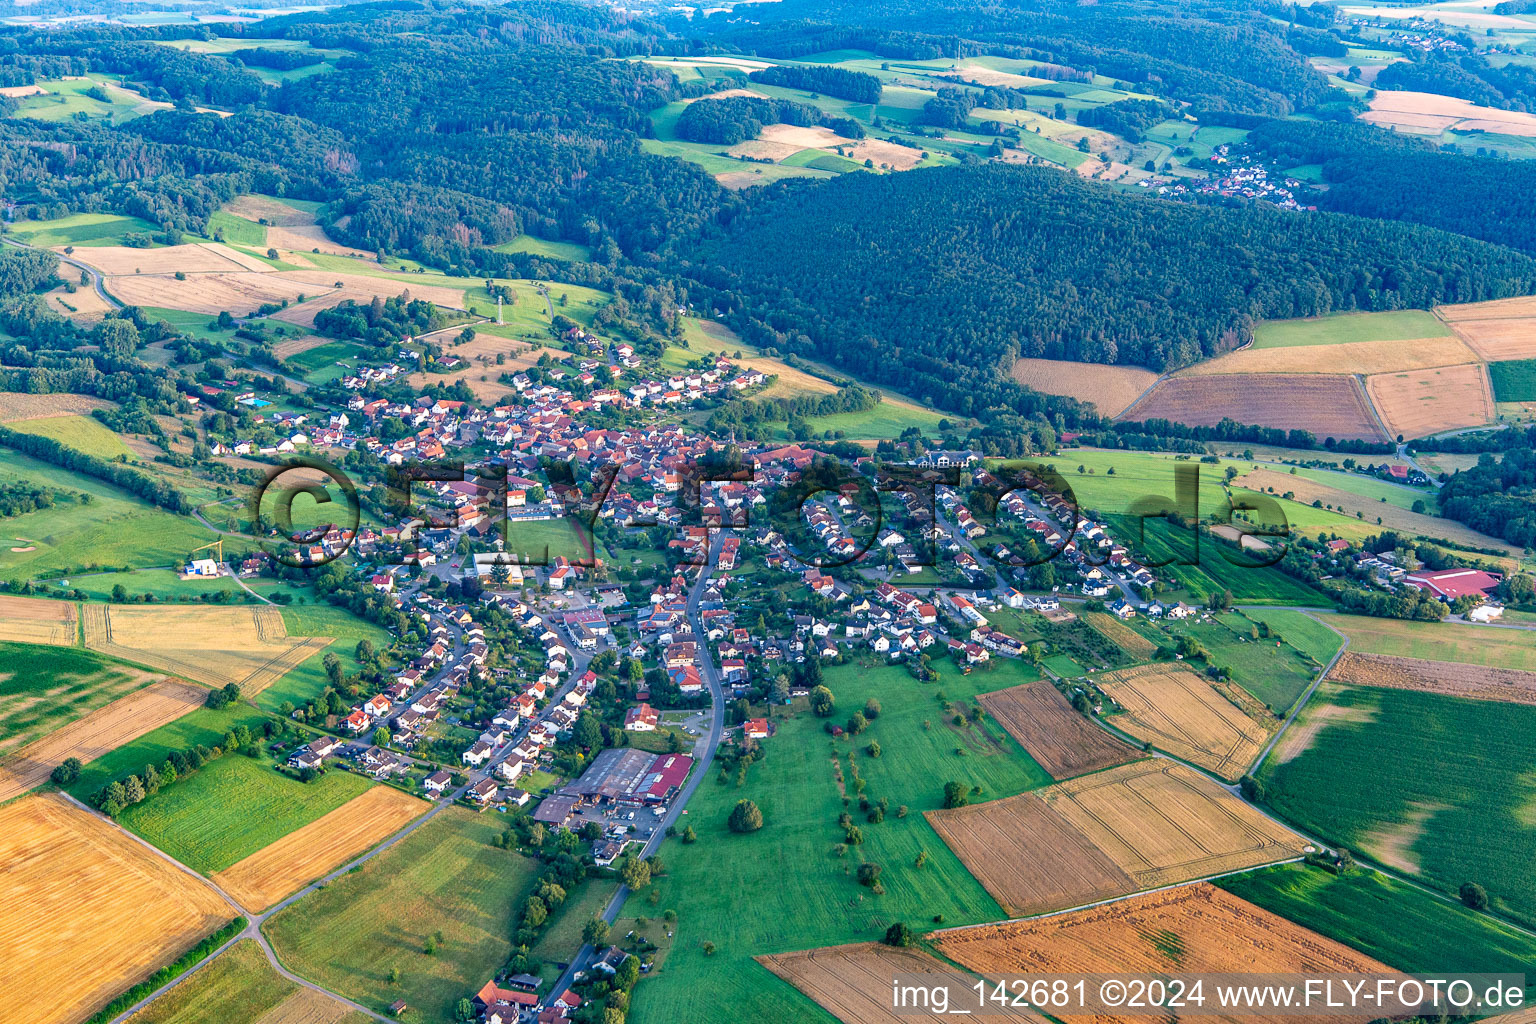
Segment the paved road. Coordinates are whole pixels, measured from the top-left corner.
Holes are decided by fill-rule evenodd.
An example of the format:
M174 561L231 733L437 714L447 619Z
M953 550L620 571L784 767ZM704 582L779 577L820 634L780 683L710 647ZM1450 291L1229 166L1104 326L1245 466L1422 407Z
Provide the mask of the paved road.
M706 644L700 641L701 677L709 689L711 700L710 727L695 744L693 755L696 762L682 789L672 803L666 816L653 832L641 852L641 857L650 857L665 840L667 829L675 825L683 816L687 804L709 771L724 731L724 696L718 668ZM713 565L717 564L723 540L723 531L716 531L707 559L689 593L688 610L696 637L703 638L705 631L699 614L701 599ZM569 987L578 974L586 970L595 959L595 946L584 944L550 991L556 995ZM622 882L600 915L610 926L616 921L629 894L629 889Z
M62 254L57 254L61 263L77 268L88 276L95 292L104 302L114 309L122 308L122 304L107 292L104 287L103 276L95 269L69 256ZM0 241L18 248L31 249L38 248L9 237L2 237Z

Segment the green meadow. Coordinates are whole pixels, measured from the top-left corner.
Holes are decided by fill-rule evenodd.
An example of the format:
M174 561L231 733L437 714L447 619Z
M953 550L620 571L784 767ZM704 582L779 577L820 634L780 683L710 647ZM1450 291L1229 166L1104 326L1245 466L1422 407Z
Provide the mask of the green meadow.
M41 221L17 221L8 225L7 233L31 245L41 247L74 246L120 246L124 235L132 233L152 234L158 230L155 225L135 217L98 213L77 213L54 219Z
M1402 310L1398 311L1367 313L1343 313L1313 318L1261 322L1254 330L1253 348L1270 348L1385 341L1399 341L1450 336L1451 332L1444 322L1426 310Z
M1266 624L1289 644L1324 665L1329 662L1342 644L1342 638L1324 624L1304 613L1287 609L1249 608L1242 613L1249 619Z
M489 980L513 949L509 937L516 911L537 875L538 863L491 845L506 823L497 815L483 815L451 807L375 858L268 920L263 929L287 968L382 1014L397 998L407 1002L406 1021L450 1021L457 1003ZM437 955L423 952L427 938L441 933ZM392 968L401 972L398 985L387 981Z
M342 609L322 604L305 604L282 607L284 625L291 636L326 636L334 638L327 650L309 658L262 691L255 699L258 707L275 711L286 701L296 705L307 701L322 692L329 682L324 670L324 654L334 652L340 659L345 673L354 673L362 667L355 657L356 643L366 638L381 653L393 643L390 634L382 628L357 617Z
M1289 745L1284 738L1262 770L1269 804L1281 815L1330 842L1340 844L1452 894L1466 881L1484 885L1495 908L1529 923L1536 919L1536 751L1529 741L1536 727L1536 707L1391 689L1344 687L1323 683L1292 727L1305 740Z
M363 793L371 784L363 777L339 770L329 771L307 784L277 772L270 758L228 753L189 776L119 814L119 823L183 863L205 873L218 872Z
M731 772L723 783L712 772L692 798L683 822L699 835L695 844L670 839L660 852L668 870L650 893L634 894L623 915L657 917L670 908L678 914L675 943L663 966L640 984L635 993L635 1020L683 1019L700 1024L826 1019L806 999L751 960L757 954L879 939L892 921L906 921L917 929L998 919L1005 914L930 828L921 812L941 807L943 783L953 779L982 789L977 799L995 799L1044 785L1050 777L990 719L955 727L936 695L969 705L974 696L1035 678L1033 670L1013 662L964 675L947 659L934 659L941 681L919 684L902 668L849 664L826 668L825 681L838 701L832 722L843 723L873 697L883 711L862 736L834 739L823 728L824 722L801 708L791 718L774 709L779 731L764 743L765 756L738 786ZM725 822L734 804L744 797L758 803L766 823L760 831L744 835L730 832ZM869 801L889 801L883 822L869 823L860 807L855 765ZM882 896L855 881L855 870L864 862L881 865ZM845 834L837 819L846 809L863 833L863 843L838 851ZM866 749L873 739L882 749L874 758ZM769 913L743 913L743 908L772 907Z
M133 458L132 454L119 436L94 417L81 415L67 415L6 422L8 428L24 433L47 437L76 450L111 462L122 457Z
M1536 359L1489 363L1488 367L1495 398L1501 402L1536 402Z
M226 733L236 725L243 724L253 729L261 725L266 716L244 703L237 703L215 710L201 706L172 722L123 745L86 765L79 780L66 787L70 793L85 801L110 782L141 772L147 764L161 765L170 753L200 744L208 747L221 746Z

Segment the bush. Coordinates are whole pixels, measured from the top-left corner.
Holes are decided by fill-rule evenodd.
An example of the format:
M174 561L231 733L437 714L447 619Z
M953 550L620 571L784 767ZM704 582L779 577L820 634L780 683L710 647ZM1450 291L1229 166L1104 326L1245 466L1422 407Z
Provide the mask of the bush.
M67 786L77 781L81 774L82 764L78 758L70 757L52 770L50 777L55 784L62 786Z
M1480 911L1485 911L1489 909L1490 901L1485 889L1479 884L1472 882L1465 882L1460 886L1459 895L1463 904L1472 909Z
M764 823L762 813L755 803L748 799L742 799L737 802L730 814L728 821L728 825L731 831L738 833L748 833L761 829Z
M903 922L895 922L888 927L883 940L885 944L895 947L903 948L912 946L915 940L913 933L909 925Z

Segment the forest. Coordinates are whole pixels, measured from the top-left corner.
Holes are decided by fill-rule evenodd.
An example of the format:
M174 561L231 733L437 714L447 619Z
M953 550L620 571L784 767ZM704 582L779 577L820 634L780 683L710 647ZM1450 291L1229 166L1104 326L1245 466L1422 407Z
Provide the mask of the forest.
M748 75L749 80L766 85L804 90L861 103L879 103L883 89L879 78L867 73L829 66L775 65L754 71Z
M1500 460L1483 455L1476 466L1453 474L1438 493L1441 513L1484 533L1501 538L1511 544L1528 548L1536 546L1536 448L1530 447L1528 437L1526 446L1508 449Z
M1124 194L1042 168L989 165L892 176L851 175L823 183L785 182L774 186L724 233L703 242L687 273L710 288L710 301L751 344L821 358L856 376L901 387L947 410L977 415L991 403L1013 408L1017 388L997 378L1019 356L1142 365L1161 372L1228 351L1247 341L1258 319L1313 316L1335 311L1396 309L1521 294L1536 287L1536 261L1508 250L1415 226L1324 215L1302 216L1262 207L1215 209Z
M1298 164L1322 164L1322 177L1329 187L1314 199L1325 210L1421 224L1536 253L1536 162L1498 159L1436 151L1420 140L1359 123L1271 120L1252 130L1245 142L1252 150L1284 168Z
M723 145L733 145L758 137L766 124L783 124L828 127L838 135L852 139L864 138L863 126L851 118L828 115L813 105L792 101L739 96L720 99L702 99L687 105L677 120L675 129L679 137L692 141Z

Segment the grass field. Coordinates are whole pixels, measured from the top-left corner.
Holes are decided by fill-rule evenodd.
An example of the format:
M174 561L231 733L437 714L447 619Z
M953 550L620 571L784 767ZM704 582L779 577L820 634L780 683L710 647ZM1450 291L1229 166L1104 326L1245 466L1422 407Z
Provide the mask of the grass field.
M135 669L115 663L85 650L0 643L0 735L0 756L10 752L149 683L153 677Z
M1304 648L1296 648L1258 637L1256 626L1237 615L1224 615L1214 623L1192 622L1168 622L1165 627L1174 635L1188 635L1199 641L1209 652L1209 663L1231 669L1232 679L1278 715L1284 714L1316 676L1317 670L1313 655ZM1316 660L1326 665L1327 657Z
M205 873L218 872L347 802L370 787L367 779L342 771L329 771L307 785L277 772L269 759L228 754L158 794L123 811L119 819L124 826L182 862Z
M1346 313L1314 318L1263 322L1255 327L1253 347L1257 349L1300 346L1343 344L1357 342L1398 341L1450 336L1450 329L1430 312L1421 310L1403 310L1377 313Z
M1496 402L1536 402L1536 359L1527 359L1490 363L1488 368Z
M132 458L132 454L120 437L93 417L72 415L13 421L5 425L22 433L47 437L76 450L110 461L123 457Z
M1342 644L1342 638L1330 628L1304 613L1283 609L1248 609L1243 614L1249 619L1267 624L1289 644L1325 666Z
M409 1021L451 1021L457 1001L489 979L511 951L509 936L513 915L538 871L535 863L491 845L504 826L498 816L482 816L456 807L445 811L404 840L350 874L269 919L264 930L288 968L381 1013L398 998L412 1007L402 1019ZM437 956L423 953L425 939L437 932L443 933ZM402 972L399 985L389 985L386 977L393 967Z
M102 755L86 765L79 780L67 787L70 794L86 801L105 785L128 774L141 772L145 764L162 764L170 752L201 744L211 747L221 745L225 734L238 723L254 728L262 723L263 716L246 705L237 702L217 710L199 707L164 725Z
M76 78L44 80L38 83L46 92L18 99L15 116L54 122L60 122L82 117L89 119L104 119L113 124L119 124L155 110L169 107L167 103L150 101L137 93L121 88L117 79L100 74ZM87 90L99 88L106 93L106 100L86 95Z
M157 509L117 488L6 449L0 459L0 483L27 480L35 484L92 494L92 503L61 506L7 519L0 528L0 579L35 579L51 570L73 571L94 566L140 566L173 564L184 560L192 549L214 538L193 519ZM239 552L239 546L226 543L226 555ZM32 550L11 551L13 546Z
M693 1024L747 1024L783 1020L788 1011L810 1006L750 959L755 955L878 939L893 920L905 920L919 928L939 913L950 924L1001 918L1003 912L934 834L920 813L941 806L943 783L952 779L980 787L988 800L1048 783L1048 776L989 718L962 730L953 726L934 693L969 704L974 695L1029 681L1028 670L1012 664L962 677L945 659L934 661L943 678L937 685L917 683L901 668L846 665L828 668L824 678L838 701L833 721L841 722L873 696L884 708L864 736L834 741L806 711L783 720L742 787L708 777L694 796L683 821L698 832L697 844L668 841L661 854L667 865L653 904L648 894L633 896L624 915L656 917L669 907L679 914L676 942L663 966L635 990L636 1022L684 1019ZM725 825L730 809L742 797L754 800L762 810L766 827L750 835L732 834ZM840 764L853 818L863 831L863 842L840 857L835 848L845 835L837 820L844 809L832 758ZM869 800L890 800L883 823L869 824L858 806L850 758L866 781ZM881 863L885 895L875 895L852 877L859 862ZM872 738L882 744L883 756L871 759L863 749ZM718 947L713 957L702 952L705 941ZM925 867L914 866L919 852L927 854Z
M616 884L599 879L593 879L586 882L551 914L543 932L531 949L532 954L547 964L568 962L583 945L582 929L589 920L600 915L616 891Z
M151 234L158 230L154 224L135 217L98 213L79 213L44 221L19 221L8 224L8 233L30 245L42 247L69 246L121 246L124 234L135 233Z
M528 253L534 255L545 256L575 262L586 261L590 256L590 248L577 243L549 240L530 235L524 234L494 247L496 251L506 253Z
M1383 654L1433 661L1445 661L1484 666L1536 671L1536 645L1527 634L1517 631L1488 627L1447 623L1427 623L1349 615L1330 615L1324 621L1350 638L1350 650L1359 653Z
M394 639L384 629L333 606L309 604L287 606L282 609L283 622L290 635L319 635L335 638L325 650L312 655L268 686L256 699L258 706L275 711L286 700L298 705L320 693L329 682L323 667L324 654L328 651L337 653L347 674L357 671L362 667L354 655L358 641L368 639L378 652L386 650Z
M1536 707L1459 699L1402 690L1347 688L1323 684L1262 769L1270 803L1279 813L1322 836L1452 892L1469 880L1484 885L1495 907L1528 921L1536 920L1536 816L1536 754L1528 740L1536 726Z
M1531 962L1536 961L1536 937L1377 872L1361 870L1343 877L1313 866L1283 865L1219 880L1214 884L1265 909L1350 946L1394 968L1409 973L1459 972L1526 973Z
M297 989L296 984L283 978L273 970L255 941L247 939L237 943L207 966L130 1018L131 1024L197 1024L202 1021L217 1020L231 1024L251 1024Z

